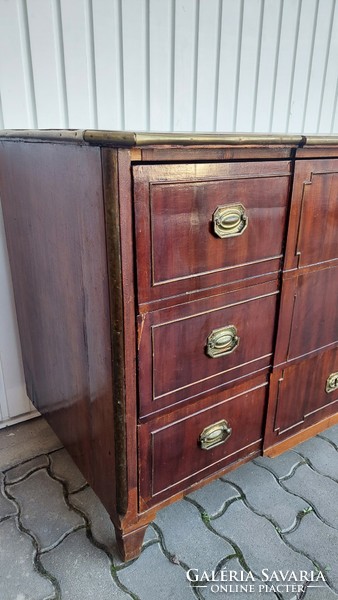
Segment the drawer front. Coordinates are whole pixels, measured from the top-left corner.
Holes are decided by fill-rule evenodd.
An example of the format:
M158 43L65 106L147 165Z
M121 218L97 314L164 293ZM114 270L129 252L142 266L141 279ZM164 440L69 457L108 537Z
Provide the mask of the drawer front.
M277 162L176 165L147 165L134 167L135 232L137 253L139 303L227 283L279 270L282 251L289 186L290 163Z
M338 392L338 347L310 358L292 366L276 371L271 378L270 398L271 406L267 420L267 426L265 446L268 447L296 433L301 429L311 425L337 412Z
M163 409L177 403L200 397L208 391L230 385L239 378L267 367L271 364L274 337L276 302L278 292L276 282L270 282L234 292L164 310L146 314L140 324L141 342L139 339L139 370L140 414L144 416Z
M219 393L207 408L188 414L181 410L169 419L162 418L139 426L141 510L162 500L204 478L218 472L224 467L260 450L262 443L262 435L266 404L267 384L256 378L248 391L244 391L242 386L234 389L231 393Z
M338 258L338 160L321 160L301 161L296 164L293 190L291 214L285 265L287 270L297 267L304 267L332 260Z

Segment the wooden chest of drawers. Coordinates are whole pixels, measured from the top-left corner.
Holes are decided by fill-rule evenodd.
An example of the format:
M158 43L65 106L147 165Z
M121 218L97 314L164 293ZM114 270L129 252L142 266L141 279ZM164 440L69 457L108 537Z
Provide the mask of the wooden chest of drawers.
M289 136L165 135L91 131L7 132L0 134L0 187L28 393L38 410L45 415L112 516L122 557L127 560L138 555L146 528L158 509L232 468L264 452L272 456L338 421L338 276L338 139Z

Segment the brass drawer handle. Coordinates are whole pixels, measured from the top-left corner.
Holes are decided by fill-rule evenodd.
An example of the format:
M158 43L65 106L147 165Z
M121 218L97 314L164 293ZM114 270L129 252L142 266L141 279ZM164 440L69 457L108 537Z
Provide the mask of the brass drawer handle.
M248 224L248 217L245 211L246 209L241 203L229 205L218 206L213 215L214 231L218 237L223 238L241 235L245 230Z
M210 334L207 339L206 352L209 357L214 358L227 355L232 353L239 345L240 339L237 334L237 328L233 325L228 325L218 329L213 330Z
M338 372L333 372L335 373L330 374L326 382L326 393L330 393L338 389Z
M230 436L233 430L225 420L220 421L206 427L201 433L199 437L199 441L201 449L208 450L213 448L225 442Z

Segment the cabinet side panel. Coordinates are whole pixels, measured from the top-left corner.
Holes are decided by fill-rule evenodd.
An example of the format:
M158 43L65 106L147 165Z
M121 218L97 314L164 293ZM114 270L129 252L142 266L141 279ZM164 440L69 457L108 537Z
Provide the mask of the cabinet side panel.
M5 142L0 145L0 188L21 342L25 375L28 394L37 408L47 419L111 514L115 504L115 478L109 306L100 149L61 144L48 144Z

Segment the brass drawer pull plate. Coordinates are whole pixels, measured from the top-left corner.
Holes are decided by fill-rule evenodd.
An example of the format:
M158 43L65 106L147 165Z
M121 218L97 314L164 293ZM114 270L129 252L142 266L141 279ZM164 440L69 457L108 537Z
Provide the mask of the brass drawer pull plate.
M245 230L248 224L248 217L245 211L245 207L241 203L237 204L227 205L217 207L213 215L214 232L218 237L223 238L231 237L241 235Z
M212 449L217 446L225 442L230 436L232 432L232 429L229 425L224 419L205 428L201 433L199 437L199 441L201 449L206 450Z
M213 330L208 337L207 340L206 352L209 357L214 358L227 355L232 353L239 345L240 339L237 334L237 328L233 325L228 325L218 329Z
M326 393L330 393L338 389L338 372L333 372L335 373L330 374L326 382Z

